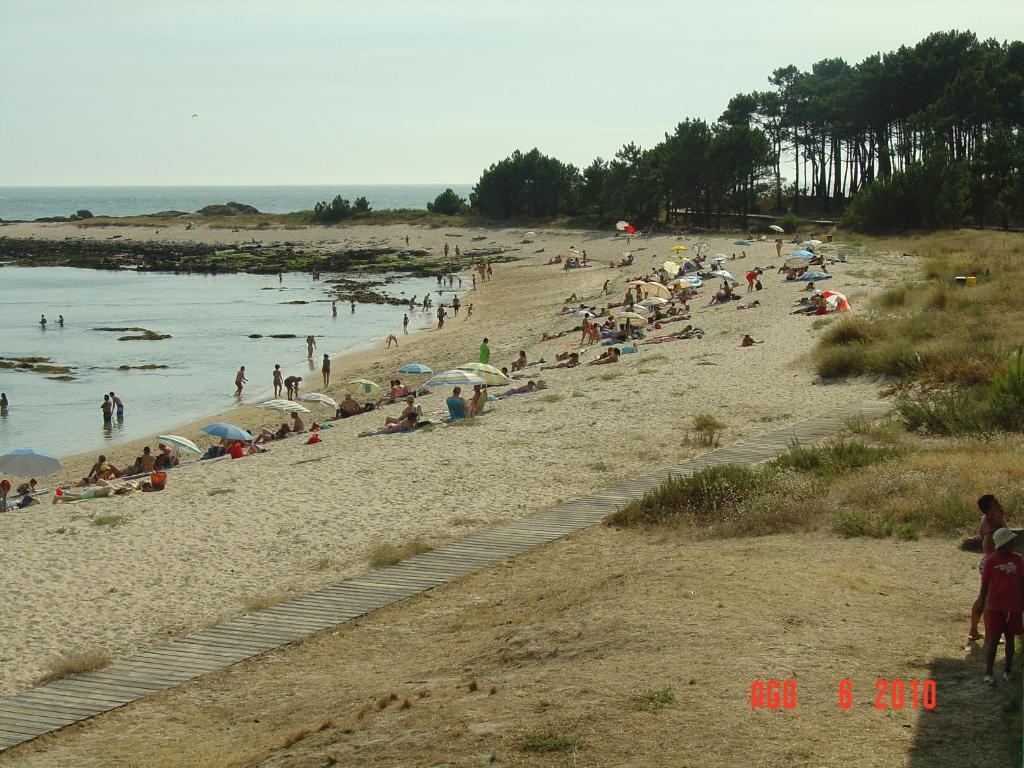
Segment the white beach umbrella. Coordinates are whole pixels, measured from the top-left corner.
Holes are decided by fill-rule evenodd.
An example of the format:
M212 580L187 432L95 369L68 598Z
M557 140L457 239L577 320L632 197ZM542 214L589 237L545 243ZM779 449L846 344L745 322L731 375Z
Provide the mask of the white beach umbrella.
M671 298L671 293L667 287L659 283L647 282L643 287L646 297L658 297L667 299Z
M780 226L774 224L769 226L769 229L774 232L780 234L784 233L784 229Z
M651 307L655 307L663 305L669 303L667 299L655 296L652 296L640 302L640 304L646 306Z
M203 450L198 447L194 442L181 436L170 434L165 435L158 435L156 439L171 444L188 452L198 455L202 454Z
M717 253L712 256L709 260L713 263L719 263L730 260L726 254L721 253Z
M275 410L285 412L293 412L297 411L301 413L310 413L310 410L304 406L294 401L283 399L274 399L257 405L256 407L271 410Z
M721 278L735 285L739 284L739 281L729 272L725 270L717 270L710 272L711 276Z
M298 400L305 402L312 402L319 403L338 409L338 403L333 398L321 393L311 392L299 396Z

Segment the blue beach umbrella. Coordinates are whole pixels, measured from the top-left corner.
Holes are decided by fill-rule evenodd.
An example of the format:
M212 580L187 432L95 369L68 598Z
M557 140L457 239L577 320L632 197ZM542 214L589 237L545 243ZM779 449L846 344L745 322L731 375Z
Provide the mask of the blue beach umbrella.
M734 241L734 245L741 246L747 246L751 245L751 241L744 239L741 239Z
M50 454L32 449L15 449L0 455L0 472L20 477L45 476L50 475L60 470L62 466L59 460Z
M814 254L809 251L805 250L797 250L793 252L792 256L806 259L810 260L810 259L814 258Z
M202 428L202 432L214 436L230 440L249 441L253 440L253 436L248 432L241 428L235 425L226 423L213 423Z
M428 375L433 374L433 370L429 367L423 364L417 363L411 363L405 365L398 369L399 373L411 375Z

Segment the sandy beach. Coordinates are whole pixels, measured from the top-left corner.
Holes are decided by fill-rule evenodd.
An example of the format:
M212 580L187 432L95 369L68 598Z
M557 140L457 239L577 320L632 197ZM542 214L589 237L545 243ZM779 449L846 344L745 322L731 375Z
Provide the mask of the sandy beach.
M165 492L60 505L47 504L0 517L7 563L0 616L0 693L9 694L27 688L60 653L96 652L115 657L243 612L248 605L319 587L368 568L366 554L373 545L415 539L438 542L499 521L523 516L557 502L705 451L687 438L693 416L710 413L727 425L723 443L827 412L841 404L877 396L879 385L866 382L820 385L805 358L819 333L811 318L788 314L804 283L788 283L769 268L756 310L708 306L710 285L691 303L692 325L704 329L704 338L647 346L614 365L542 372L548 390L494 403L471 424L357 440L358 431L379 427L399 406L334 423L321 444L306 447L299 438L273 443L271 452L237 461L196 462L172 471ZM405 242L440 253L445 242L465 248L474 236L514 249L519 261L495 265L493 278L462 298L475 309L467 322L464 309L443 327L402 338L398 349L377 349L335 359L329 394L340 399L344 381L362 376L385 384L404 363L421 362L438 371L476 360L481 339L490 337L491 365L509 366L522 348L531 360L552 358L579 343L579 333L541 343L542 334L573 328L580 319L559 314L567 296L595 304L622 300L626 279L672 258L671 247L694 243L694 237L620 238L606 232L538 231L524 243L524 229L478 231L383 226L303 229L270 232L121 228L125 239L176 238L228 243L258 238L315 244L328 250L358 244ZM885 286L879 268L898 272L911 257L864 254L832 267L828 288L844 291L858 313L867 296ZM755 265L780 265L772 241L739 247L732 237L705 238L714 252L748 256L727 266L738 278ZM111 229L79 229L71 225L25 224L0 227L0 237L111 237ZM281 422L267 411L245 408L174 430L209 444L198 428L212 420L232 421L250 429ZM574 246L585 249L593 266L567 272L547 261ZM62 480L83 476L96 455L67 456ZM128 464L152 440L123 445L107 453L116 464ZM427 415L443 410L445 390L421 399ZM627 249L637 258L631 268L608 268ZM249 371L253 389L270 383L270 371ZM745 332L766 343L741 349ZM95 525L97 517L125 516L113 525ZM604 281L611 280L611 297L601 295ZM229 381L234 370L210 372Z

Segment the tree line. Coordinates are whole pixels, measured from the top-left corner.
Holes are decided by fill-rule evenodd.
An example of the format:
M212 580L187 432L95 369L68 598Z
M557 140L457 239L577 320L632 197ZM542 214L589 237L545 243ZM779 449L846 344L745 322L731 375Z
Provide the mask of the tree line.
M538 151L516 151L483 171L469 198L472 212L491 218L548 218L587 215L606 220L627 219L642 226L660 220L711 227L721 215L745 216L752 212L844 215L849 224L867 230L964 225L1001 226L1024 223L1024 42L979 41L971 31L936 32L913 46L870 56L853 66L840 58L823 59L804 72L792 65L773 70L766 90L735 95L715 123L686 118L652 148L627 143L609 160L597 158L582 170ZM450 194L441 208L453 207Z

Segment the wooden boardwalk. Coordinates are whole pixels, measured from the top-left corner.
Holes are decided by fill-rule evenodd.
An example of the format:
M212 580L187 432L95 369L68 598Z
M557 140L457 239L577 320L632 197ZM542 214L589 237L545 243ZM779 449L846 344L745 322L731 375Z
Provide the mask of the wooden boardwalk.
M811 444L834 433L851 417L880 418L891 409L885 402L870 401L852 404L827 416L814 418L777 431L724 446L699 457L512 522L489 528L392 566L388 566L255 613L246 614L115 663L99 671L72 676L0 700L0 751L279 647L428 590L593 525L625 503L639 497L671 475L686 475L707 466L754 463L773 458L795 441Z

